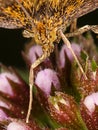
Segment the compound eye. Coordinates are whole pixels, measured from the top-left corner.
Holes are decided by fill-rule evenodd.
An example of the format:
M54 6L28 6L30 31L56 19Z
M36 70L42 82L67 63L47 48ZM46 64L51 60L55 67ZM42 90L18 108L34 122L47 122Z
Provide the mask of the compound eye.
M23 32L23 36L27 38L35 37L33 35L33 32L29 32L28 30L24 30Z

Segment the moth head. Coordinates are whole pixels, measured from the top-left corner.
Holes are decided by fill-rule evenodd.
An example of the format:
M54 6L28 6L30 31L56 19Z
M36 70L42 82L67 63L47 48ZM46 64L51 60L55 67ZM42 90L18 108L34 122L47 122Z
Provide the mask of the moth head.
M23 34L23 37L28 38L34 38L35 42L38 44L40 44L41 40L41 36L40 35L37 31L37 30L34 29L33 31L24 30L22 34Z

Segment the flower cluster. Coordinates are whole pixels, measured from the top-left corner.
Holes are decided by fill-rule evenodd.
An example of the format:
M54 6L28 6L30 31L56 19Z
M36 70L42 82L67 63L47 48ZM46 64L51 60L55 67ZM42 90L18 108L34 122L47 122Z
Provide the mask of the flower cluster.
M8 68L1 64L0 83L0 130L44 130L48 130L52 129L59 130L98 130L98 99L97 101L98 95L98 72L97 65L95 60L90 60L89 56L83 50L81 46L75 43L72 43L72 47L74 51L81 63L85 72L87 79L86 80L81 72L68 48L64 44L60 50L56 46L53 54L37 67L34 71L34 92L32 111L30 117L28 125L25 121L25 118L27 113L29 98L29 86L27 81L24 77L28 74L22 74L17 70L12 68ZM22 52L23 57L26 62L28 70L29 70L31 63L32 63L41 56L43 52L41 47L37 45L33 45L26 48L26 51Z

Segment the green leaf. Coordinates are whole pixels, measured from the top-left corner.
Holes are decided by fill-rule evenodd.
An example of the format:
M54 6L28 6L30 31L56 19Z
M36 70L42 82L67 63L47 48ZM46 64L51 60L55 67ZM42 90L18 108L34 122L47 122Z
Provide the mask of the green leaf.
M81 58L86 62L88 60L88 56L86 52L85 51L81 51Z
M92 66L92 70L95 72L97 70L98 66L95 60L93 59L91 64Z

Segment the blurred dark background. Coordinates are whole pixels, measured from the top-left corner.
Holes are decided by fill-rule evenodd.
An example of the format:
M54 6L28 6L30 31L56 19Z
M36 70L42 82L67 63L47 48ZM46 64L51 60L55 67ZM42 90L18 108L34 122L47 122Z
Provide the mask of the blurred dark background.
M4 65L11 66L20 67L24 67L25 65L24 61L22 57L21 52L24 48L24 46L28 41L28 39L24 38L22 35L22 29L17 29L13 30L0 28L0 63L3 63Z
M25 38L24 39L22 35L22 31L21 29L17 30L13 30L5 29L0 28L0 62L8 66L23 67L25 66L25 64L21 54L21 52L24 48L24 46L28 41L29 40ZM90 24L90 25L94 24L98 24L98 10L95 11L84 16L78 19L78 27L82 27L83 25ZM93 34L93 36L95 40L96 46L98 43L97 35Z

